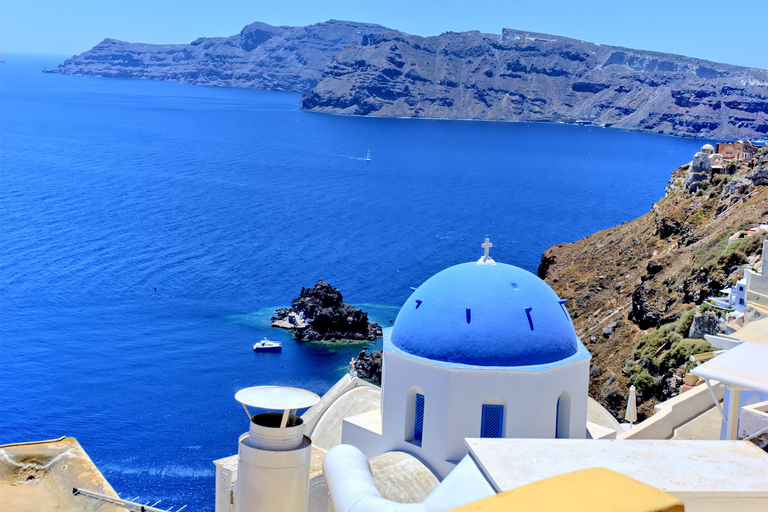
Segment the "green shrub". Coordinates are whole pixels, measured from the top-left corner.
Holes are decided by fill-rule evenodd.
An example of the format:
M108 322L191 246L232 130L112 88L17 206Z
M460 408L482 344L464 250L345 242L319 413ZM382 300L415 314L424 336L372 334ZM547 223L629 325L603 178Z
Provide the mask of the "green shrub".
M690 329L694 316L696 312L696 307L690 309L683 313L680 317L673 325L676 332L686 335Z
M730 253L721 255L717 261L718 266L723 268L726 273L730 273L734 268L740 265L747 263L747 259L746 255L742 252L737 250Z
M685 338L673 343L671 347L659 356L658 365L660 370L665 371L669 369L678 367L687 362L691 355L712 351L713 347L710 343L704 340Z
M663 330L660 328L642 336L635 348L635 357L638 359L645 357L651 357L666 340L666 336Z
M654 385L654 379L647 370L643 368L638 372L627 378L627 382L630 386L634 385L638 394L641 396L646 396L652 392Z
M743 252L748 242L751 237L745 238L739 238L727 244L727 245L722 251L721 255L727 255L737 251Z
M652 369L661 373L679 366L687 361L690 355L714 350L707 341L686 338L697 309L692 308L682 314L679 319L674 322L664 325L641 337L638 343L635 347L634 354L635 359L652 358ZM628 379L639 373L639 366L629 363L624 372Z

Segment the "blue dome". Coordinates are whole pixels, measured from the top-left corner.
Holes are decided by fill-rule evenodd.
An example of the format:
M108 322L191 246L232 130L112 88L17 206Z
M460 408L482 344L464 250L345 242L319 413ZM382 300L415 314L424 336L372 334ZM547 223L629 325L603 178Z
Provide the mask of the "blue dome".
M514 266L504 264L486 265L467 263L451 267L433 276L414 291L399 312L392 330L391 344L407 353L435 361L480 366L523 366L545 364L563 360L575 354L580 344L564 304L546 283L531 273Z

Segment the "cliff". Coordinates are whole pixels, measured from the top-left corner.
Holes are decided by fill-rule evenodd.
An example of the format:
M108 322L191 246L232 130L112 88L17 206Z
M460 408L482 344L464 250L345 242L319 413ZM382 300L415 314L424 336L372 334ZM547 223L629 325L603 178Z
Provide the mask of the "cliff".
M504 29L501 36L475 32L447 33L434 37L420 37L394 31L368 36L342 50L336 55L320 81L302 100L304 110L317 112L358 115L551 122L590 124L681 136L716 138L764 138L768 132L768 72L685 57L589 43L568 38Z
M768 151L764 147L753 160L736 168L734 175L715 175L706 181L694 182L686 179L694 170L688 164L673 171L664 196L643 216L572 243L553 246L544 253L538 272L567 303L576 331L592 354L590 381L590 395L607 407L618 417L623 418L629 384L636 384L640 401L639 414L640 419L653 414L653 405L679 393L689 355L712 350L704 340L690 338L717 327L717 319L710 313L697 313L695 307L742 277L745 267L758 261L765 235L759 234L729 242L729 235L768 220Z
M361 41L364 34L382 33L388 29L378 25L332 20L304 27L277 27L257 22L246 26L239 34L228 37L200 38L188 44L162 45L135 43L106 39L90 50L67 60L56 68L43 70L50 73L101 77L164 80L202 85L240 87L305 92L315 85L334 55L348 44Z

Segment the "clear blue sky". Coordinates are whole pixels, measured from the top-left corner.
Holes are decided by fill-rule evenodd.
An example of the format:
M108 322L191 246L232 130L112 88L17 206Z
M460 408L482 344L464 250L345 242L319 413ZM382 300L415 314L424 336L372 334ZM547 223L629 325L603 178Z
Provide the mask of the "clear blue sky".
M377 23L409 33L426 36L452 31L476 30L499 34L504 27L561 35L598 43L674 53L752 67L768 68L768 0L742 0L733 4L718 0L424 0L58 0L2 0L0 7L0 51L73 55L87 50L107 37L134 42L163 43L187 43L201 36L226 36L238 33L245 25L257 20L276 25L308 25L333 18Z

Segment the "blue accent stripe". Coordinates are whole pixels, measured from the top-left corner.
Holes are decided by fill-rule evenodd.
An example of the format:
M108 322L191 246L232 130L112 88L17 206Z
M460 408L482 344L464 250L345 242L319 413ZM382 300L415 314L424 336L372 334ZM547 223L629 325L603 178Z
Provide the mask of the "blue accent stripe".
M466 308L466 321L468 325L471 321L471 310L470 308Z
M531 315L532 308L528 307L530 308L525 308L525 310L529 324L530 330L534 331L534 326Z
M422 303L424 301L420 300L415 300L416 304L416 309L418 309Z

